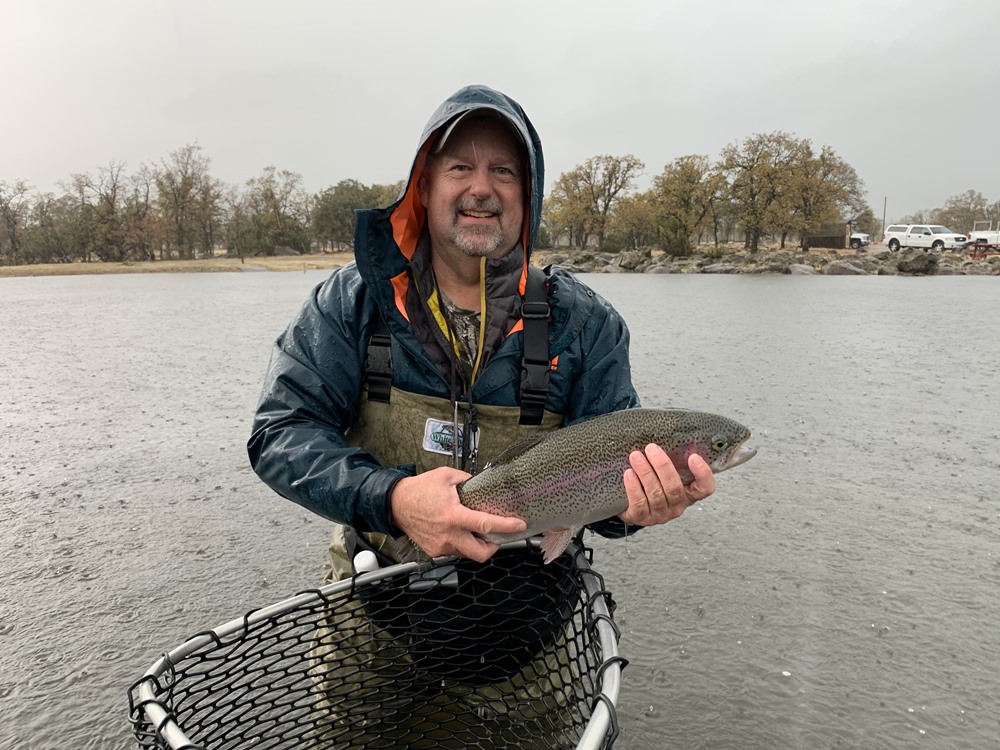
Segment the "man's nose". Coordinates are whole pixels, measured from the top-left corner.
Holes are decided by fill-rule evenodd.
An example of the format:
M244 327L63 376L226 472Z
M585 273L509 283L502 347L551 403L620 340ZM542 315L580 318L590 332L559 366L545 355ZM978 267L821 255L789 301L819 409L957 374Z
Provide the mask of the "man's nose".
M470 193L477 198L486 197L491 194L493 188L490 171L488 167L478 167L473 171L470 187Z

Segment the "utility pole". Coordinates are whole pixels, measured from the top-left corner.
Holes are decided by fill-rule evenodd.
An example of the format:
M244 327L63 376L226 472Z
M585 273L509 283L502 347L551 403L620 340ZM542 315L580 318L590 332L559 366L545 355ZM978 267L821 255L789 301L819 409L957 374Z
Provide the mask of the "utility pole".
M884 238L884 236L886 225L886 214L887 200L887 196L885 196L884 199L883 211L881 231Z

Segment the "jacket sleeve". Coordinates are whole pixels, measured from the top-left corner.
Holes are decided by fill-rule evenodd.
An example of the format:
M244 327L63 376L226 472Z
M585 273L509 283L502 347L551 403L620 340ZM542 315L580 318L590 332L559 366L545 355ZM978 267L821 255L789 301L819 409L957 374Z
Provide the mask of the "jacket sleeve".
M248 445L249 462L260 478L279 494L328 519L366 531L400 534L391 521L388 499L393 486L407 474L401 470L381 467L372 454L348 444L345 433L356 418L372 314L364 315L365 288L352 265L334 272L326 282L318 286L274 345Z
M625 321L611 305L598 295L593 294L594 303L580 337L582 363L569 400L570 411L567 415L567 424L603 414L639 406L639 399L632 382L629 355L629 333ZM605 537L616 538L633 534L642 527L627 525L615 517L587 526L593 531Z

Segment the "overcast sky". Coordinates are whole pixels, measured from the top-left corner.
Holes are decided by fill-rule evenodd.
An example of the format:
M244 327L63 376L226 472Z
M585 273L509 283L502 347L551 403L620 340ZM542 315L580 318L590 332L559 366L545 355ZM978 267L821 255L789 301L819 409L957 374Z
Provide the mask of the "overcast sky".
M520 101L542 137L548 183L591 156L634 154L646 164L642 188L675 157L699 153L717 159L722 148L753 134L782 130L832 148L864 179L873 211L880 217L887 198L889 219L942 206L948 197L973 189L1000 201L1000 2L996 0L621 0L603 3L502 0L479 4L453 1L219 0L0 0L0 181L26 180L38 190L58 192L58 182L120 160L131 170L196 141L211 159L213 176L240 185L270 165L300 173L310 193L350 177L371 185L405 178L422 127L439 102L466 83L485 83Z

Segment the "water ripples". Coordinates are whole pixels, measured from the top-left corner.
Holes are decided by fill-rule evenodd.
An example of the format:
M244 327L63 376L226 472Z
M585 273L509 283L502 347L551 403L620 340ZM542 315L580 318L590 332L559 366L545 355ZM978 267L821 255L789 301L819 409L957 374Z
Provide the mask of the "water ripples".
M1000 510L996 503L1000 409L992 398L1000 368L1000 341L968 330L966 320L996 306L996 280L847 278L586 277L630 322L635 380L646 405L698 408L733 415L753 428L760 454L746 466L719 476L717 495L673 523L618 541L592 537L596 565L615 595L627 659L619 710L623 727L619 750L657 750L667 747L755 750L846 747L974 749L997 746L1000 657ZM4 606L0 611L0 749L61 747L71 725L76 748L128 748L125 691L155 659L193 634L317 584L322 579L328 523L267 491L247 467L243 447L273 338L323 274L218 274L188 292L183 278L4 279L0 307L12 354L0 363L0 526L14 553L4 556ZM52 309L88 309L70 328L52 326ZM709 303L716 319L664 325Z

